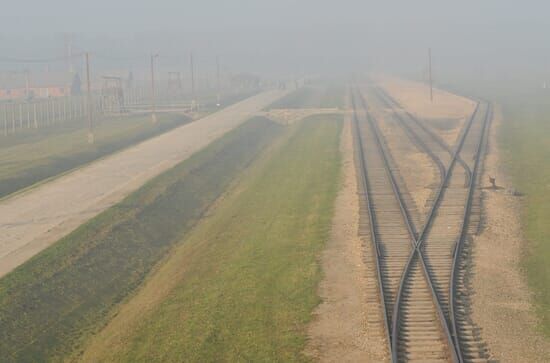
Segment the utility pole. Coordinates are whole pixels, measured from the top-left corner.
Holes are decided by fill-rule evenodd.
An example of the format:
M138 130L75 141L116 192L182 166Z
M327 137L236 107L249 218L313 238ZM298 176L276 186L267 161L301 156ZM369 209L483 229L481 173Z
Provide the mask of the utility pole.
M196 101L195 94L195 83L194 66L194 62L193 53L190 53L190 65L191 77L191 81L192 101L192 107L194 110Z
M216 59L216 63L217 81L217 106L220 107L221 97L221 93L220 74L220 69L219 56L217 56Z
M159 54L151 54L150 67L151 65L151 92L152 112L152 116L151 114L153 124L157 123L156 109L155 92L155 85L154 64L154 59L159 56L157 55Z
M428 51L428 59L429 77L430 95L430 100L433 104L433 92L432 73L432 63L431 48L429 48Z
M70 33L66 33L64 34L65 40L65 49L66 55L65 53L69 73L73 73L74 71L73 63L72 58L73 54L72 50L72 46L74 35L75 34Z
M94 143L93 124L92 98L91 91L90 67L89 64L89 54L87 51L85 54L86 66L87 88L87 105L88 127L88 143L92 144Z
M25 71L25 97L28 99L26 100L30 100L30 72L27 68Z

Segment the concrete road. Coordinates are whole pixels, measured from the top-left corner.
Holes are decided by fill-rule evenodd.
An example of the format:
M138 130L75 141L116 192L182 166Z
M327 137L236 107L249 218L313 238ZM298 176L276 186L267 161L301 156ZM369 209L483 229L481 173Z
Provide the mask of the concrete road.
M194 122L180 127L83 167L58 178L0 202L0 277L7 273L83 223L121 200L148 180L173 166L245 121L251 116L286 93L282 91L268 91L254 96Z

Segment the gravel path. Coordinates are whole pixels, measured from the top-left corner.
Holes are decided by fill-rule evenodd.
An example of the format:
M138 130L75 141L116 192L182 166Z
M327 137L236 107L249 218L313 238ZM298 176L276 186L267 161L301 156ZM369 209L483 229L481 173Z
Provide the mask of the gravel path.
M0 277L4 275L81 224L119 201L153 177L175 165L246 120L251 116L285 94L281 91L267 91L240 102L192 123L180 127L74 171L58 178L0 202Z

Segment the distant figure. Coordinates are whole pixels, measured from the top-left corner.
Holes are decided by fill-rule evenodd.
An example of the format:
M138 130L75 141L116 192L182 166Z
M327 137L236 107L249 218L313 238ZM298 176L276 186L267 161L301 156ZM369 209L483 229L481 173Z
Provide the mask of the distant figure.
M496 182L496 178L494 177L489 176L489 181L491 184L493 189L497 189Z

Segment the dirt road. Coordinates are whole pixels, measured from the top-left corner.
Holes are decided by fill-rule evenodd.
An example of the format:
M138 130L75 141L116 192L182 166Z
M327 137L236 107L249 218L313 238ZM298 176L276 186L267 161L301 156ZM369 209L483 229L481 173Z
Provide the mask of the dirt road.
M1 277L81 224L119 201L150 179L173 166L243 122L255 113L285 94L281 91L267 91L228 107L223 110L122 151L58 178L0 202L0 273Z

